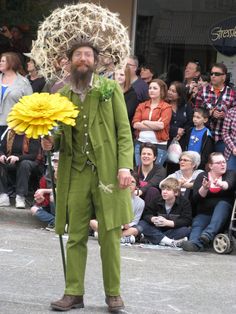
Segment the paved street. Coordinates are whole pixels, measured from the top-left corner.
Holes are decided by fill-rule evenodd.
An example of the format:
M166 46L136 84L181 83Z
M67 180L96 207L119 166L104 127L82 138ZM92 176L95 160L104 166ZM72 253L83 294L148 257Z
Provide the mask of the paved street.
M134 245L130 247L122 247L122 293L126 306L124 313L140 314L145 313L149 314L166 313L170 314L181 313L191 314L210 313L236 313L236 301L235 297L236 285L236 248L231 255L218 255L212 252L204 253L186 253L181 250L169 249L147 249ZM0 314L52 313L49 308L50 301L62 296L64 284L58 237L52 232L42 230L30 216L28 210L17 211L13 209L0 209ZM85 309L71 311L70 313L108 313L104 301L98 243L92 237L89 241L89 251L86 282Z

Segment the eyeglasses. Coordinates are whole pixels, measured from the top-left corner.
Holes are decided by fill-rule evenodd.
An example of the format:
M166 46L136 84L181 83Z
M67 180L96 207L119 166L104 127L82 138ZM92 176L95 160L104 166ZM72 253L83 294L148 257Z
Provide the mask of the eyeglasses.
M221 76L226 74L219 72L218 72L211 72L210 75L213 76Z
M193 162L191 160L182 158L178 161L182 162L180 161L187 162Z
M226 161L222 161L224 160L215 162L211 163L213 164L217 164L218 165L222 164L226 164Z
M135 68L136 64L133 64L127 63L128 66L134 66Z

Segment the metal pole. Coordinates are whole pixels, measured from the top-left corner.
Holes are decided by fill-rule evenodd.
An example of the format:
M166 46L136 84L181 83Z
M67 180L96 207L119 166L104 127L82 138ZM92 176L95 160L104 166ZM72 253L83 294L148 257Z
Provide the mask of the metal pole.
M54 201L55 207L56 205L56 196L55 183L53 170L52 165L51 157L51 153L50 151L46 151L46 153L48 164L49 173L51 180L52 185L52 189ZM66 281L66 266L65 253L64 248L62 235L59 235L59 240L60 244L61 254L63 266L64 277Z

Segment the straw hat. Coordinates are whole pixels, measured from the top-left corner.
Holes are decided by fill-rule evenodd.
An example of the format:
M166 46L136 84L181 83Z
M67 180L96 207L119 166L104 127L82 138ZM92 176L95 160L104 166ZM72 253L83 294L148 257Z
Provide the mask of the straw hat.
M80 3L72 5L68 5L63 8L59 8L53 11L51 15L40 25L37 34L37 39L33 43L31 52L31 56L40 68L40 73L47 78L54 78L56 74L54 66L55 59L63 55L77 43L89 42L92 46L98 50L101 56L110 57L116 67L124 64L130 52L130 43L127 30L120 21L117 13L113 13L101 6L90 3ZM97 70L99 73L99 68L102 64L98 64Z

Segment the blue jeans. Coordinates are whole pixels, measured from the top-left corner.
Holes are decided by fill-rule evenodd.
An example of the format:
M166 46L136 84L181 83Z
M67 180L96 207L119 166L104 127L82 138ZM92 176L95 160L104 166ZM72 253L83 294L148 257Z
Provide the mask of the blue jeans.
M35 215L39 220L43 222L47 222L50 225L55 225L55 216L54 207L53 209L51 205L51 212L48 212L45 208L41 207L36 211Z
M227 162L227 168L228 170L232 170L236 171L236 156L232 154L231 154Z
M176 240L181 239L188 236L190 232L190 228L184 226L184 227L169 229L161 227L159 228L155 226L150 224L144 220L141 220L138 225L138 228L139 232L143 233L146 238L153 244L159 244L164 237L167 236L168 238Z
M155 163L156 164L163 165L167 158L167 145L156 145L157 147L157 157ZM135 144L135 149L134 147L135 155L135 162L136 166L140 166L141 164L140 151L140 147L142 143L138 141L136 141ZM158 148L162 146L163 146L164 149Z
M192 225L192 229L189 240L194 243L201 248L203 247L203 243L199 240L199 237L203 234L207 236L210 240L213 240L216 234L222 231L230 217L232 210L232 205L225 201L219 201L217 205L215 207L212 215L198 214L194 219Z

